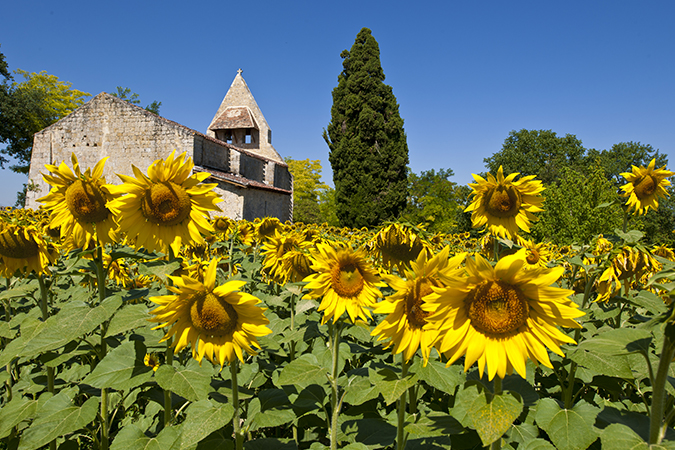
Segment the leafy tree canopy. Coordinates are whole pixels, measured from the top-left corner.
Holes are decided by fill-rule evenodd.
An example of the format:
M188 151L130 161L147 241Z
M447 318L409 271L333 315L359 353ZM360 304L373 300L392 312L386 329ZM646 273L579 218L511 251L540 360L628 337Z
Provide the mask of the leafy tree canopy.
M123 88L120 86L116 86L116 92L110 94L128 102L135 105L140 105L139 95L136 93L132 93L131 88ZM162 103L155 100L144 108L149 111L155 114L159 115L160 107Z
M14 71L25 79L21 83L14 82L10 85L5 83L2 91L0 105L0 142L8 144L6 148L0 150L0 154L16 159L17 163L9 168L18 173L28 173L33 145L33 134L50 125L65 116L84 103L89 94L72 88L71 83L61 81L54 75L49 75L44 71L37 73L30 73L20 70ZM10 161L6 156L0 156L0 167L4 168Z
M583 243L589 242L600 233L608 233L622 226L623 216L622 210L615 205L620 201L618 193L612 182L608 180L601 165L596 163L586 173L582 173L569 167L563 167L560 172L558 182L547 185L543 194L545 198L544 211L538 214L539 219L531 228L533 237L539 241L548 240L558 244Z
M418 175L409 170L408 177L408 183L409 201L402 218L413 224L425 224L428 231L450 233L456 228L457 216L460 207L456 183L449 180L454 174L453 170L440 168L437 173L434 169L423 171Z
M12 77L9 71L7 61L6 63L4 53L0 52L0 75L7 80L11 79Z
M606 176L619 186L625 184L626 180L621 175L621 173L630 172L633 165L638 166L647 166L652 159L656 158L656 166L661 167L668 164L668 159L666 155L660 153L650 145L632 141L630 142L624 142L613 145L610 150L603 150L599 152L593 149L588 151L588 159L591 161L599 160L605 172Z
M333 105L331 109L331 121L322 135L330 148L329 159L332 167L338 217L342 226L359 227L373 227L386 220L396 220L407 204L407 178L408 148L397 101L390 86L384 84L385 75L380 63L378 44L368 28L363 28L358 34L351 50L342 52L343 70L338 77L338 85L333 91Z
M586 151L581 142L575 135L567 134L563 137L559 137L556 133L550 130L529 130L523 129L519 131L512 130L504 143L501 150L490 157L484 159L486 166L491 173L496 173L499 167L503 166L504 173L520 172L521 176L534 175L546 185L554 181L559 177L563 167L580 167L584 164Z
M287 156L285 160L294 179L294 186L293 199L294 203L293 216L294 221L306 223L319 223L323 222L320 209L319 198L322 192L328 189L327 185L321 182L321 176L322 168L320 160L295 160Z

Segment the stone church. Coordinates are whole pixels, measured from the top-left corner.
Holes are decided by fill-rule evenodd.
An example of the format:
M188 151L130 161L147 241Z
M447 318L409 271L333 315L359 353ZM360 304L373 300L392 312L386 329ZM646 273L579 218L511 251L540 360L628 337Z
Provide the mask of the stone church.
M27 193L26 207L37 209L40 204L35 200L49 193L50 186L43 181L41 173L46 171L45 164L59 165L63 160L70 166L71 152L75 153L83 170L94 165L108 155L104 173L107 183L121 184L117 173L133 176L132 164L145 173L154 160L168 157L173 150L193 158L196 172L207 172L212 175L204 182L217 184L215 191L224 200L217 205L229 218L252 220L259 217L276 217L283 221L292 219L292 199L293 181L287 166L272 144L272 132L241 74L241 68L237 74L205 134L154 114L106 93L99 94L64 118L35 134L29 177L38 189Z

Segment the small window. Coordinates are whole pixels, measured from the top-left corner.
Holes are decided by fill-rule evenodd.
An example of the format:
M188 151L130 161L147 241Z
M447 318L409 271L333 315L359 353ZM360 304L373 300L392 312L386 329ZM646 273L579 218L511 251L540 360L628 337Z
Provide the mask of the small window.
M268 143L271 144L272 142L272 134L271 130L268 130Z
M245 138L245 142L243 143L250 144L252 143L251 134L251 130L247 128Z

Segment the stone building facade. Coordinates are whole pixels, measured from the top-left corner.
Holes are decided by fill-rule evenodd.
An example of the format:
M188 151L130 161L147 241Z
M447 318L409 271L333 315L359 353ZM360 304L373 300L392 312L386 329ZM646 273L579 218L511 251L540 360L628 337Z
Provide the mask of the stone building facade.
M224 215L236 219L252 220L259 217L276 217L283 221L292 219L292 200L293 180L287 166L271 144L271 131L242 76L240 69L205 135L105 93L101 93L64 118L35 134L29 177L39 190L27 192L26 207L38 208L39 204L36 200L49 192L49 187L42 178L41 173L46 172L45 164L59 165L63 160L70 166L71 152L75 153L82 168L92 167L104 157L109 157L105 165L104 175L108 183L121 184L118 174L133 175L132 164L144 172L155 160L168 157L175 148L178 154L185 152L195 163L194 172L208 172L212 176L205 182L218 184L215 190L224 201L218 204Z

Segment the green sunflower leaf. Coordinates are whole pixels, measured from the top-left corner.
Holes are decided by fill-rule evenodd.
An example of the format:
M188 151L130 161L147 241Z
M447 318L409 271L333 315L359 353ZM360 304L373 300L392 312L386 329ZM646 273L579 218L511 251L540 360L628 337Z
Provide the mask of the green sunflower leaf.
M41 408L32 424L23 432L18 449L23 450L34 450L47 444L54 439L82 428L94 420L98 411L99 403L99 397L90 397L81 407L74 405L73 399L78 389L72 388L63 391L47 400Z
M44 326L40 328L39 332L27 341L19 356L30 356L63 347L69 342L91 332L102 323L110 318L122 303L121 297L113 296L107 298L99 305L93 308L82 302L74 301L66 303L61 311L47 319Z
M592 348L575 348L573 352L569 352L567 356L581 366L592 371L597 375L606 375L606 376L632 379L634 378L628 358L624 355L613 355L603 352L599 352Z
M522 400L511 392L504 392L498 395L494 395L484 390L482 395L477 396L471 404L468 410L468 415L473 425L473 427L478 433L484 445L488 445L500 438L506 433L520 414L523 408Z
M141 428L134 424L130 424L121 429L117 434L109 450L164 450L171 449L180 438L178 427L166 427L155 437L148 437Z
M322 385L327 383L327 378L328 370L320 364L316 356L312 354L303 354L283 368L276 383L279 388L285 385L294 385L299 389L303 389L310 385L315 384Z
M88 384L97 388L109 388L126 391L142 384L150 380L152 376L152 369L144 364L144 358L147 350L141 341L128 341L109 352L99 364L95 368L83 381L84 384Z
M139 274L149 276L153 276L157 277L162 280L165 280L167 276L173 274L176 270L180 268L180 262L178 261L167 262L162 260L149 261L151 262L140 263L138 267Z
M10 433L12 428L16 426L23 421L32 419L37 413L39 406L44 403L47 399L51 397L51 394L45 394L36 400L31 400L25 397L16 397L6 404L0 410L0 439L7 437Z
M604 448L611 448L637 450L647 450L659 448L665 448L660 446L651 446L646 442L636 433L626 425L615 423L616 424L611 424L605 428L600 436L602 444Z
M554 446L549 442L543 439L537 438L528 441L522 445L523 450L556 450ZM520 446L517 448L520 450ZM613 447L616 448L618 447Z
M148 306L144 304L131 304L124 306L115 312L106 331L106 336L114 336L136 328L150 324L149 320L150 318Z
M592 426L600 410L584 401L580 401L571 409L562 409L554 399L546 398L538 402L535 417L538 426L548 434L556 448L560 450L583 450L589 447L598 437L598 433Z
M421 358L416 358L409 371L417 374L420 380L441 391L447 393L453 393L458 386L465 382L466 378L465 374L461 367L455 365L448 367L440 361L430 360L425 367L423 364Z
M211 384L212 374L206 371L201 369L196 361L192 360L185 369L180 369L167 365L161 365L155 373L155 379L161 388L169 390L191 401L207 400L209 392L213 391Z
M182 426L180 445L180 449L184 449L193 447L212 433L226 426L230 421L234 413L234 407L230 404L220 404L216 407L208 400L202 400L195 403L191 404L187 410L187 417Z
M389 369L382 369L378 371L369 370L369 377L371 382L379 391L383 396L386 405L390 405L401 397L402 393L417 383L418 378L417 374L408 374L402 380L397 373Z

